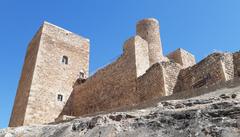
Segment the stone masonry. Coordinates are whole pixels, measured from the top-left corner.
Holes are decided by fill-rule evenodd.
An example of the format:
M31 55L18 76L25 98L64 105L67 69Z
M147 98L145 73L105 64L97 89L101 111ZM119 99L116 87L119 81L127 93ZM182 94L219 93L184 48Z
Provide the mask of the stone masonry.
M236 77L240 77L240 51L238 52L237 52L233 54L234 66L234 74Z
M138 35L148 42L149 58L150 66L156 63L164 60L164 58L162 50L162 46L160 37L160 33L159 29L160 29L159 23L156 19L152 18L148 18L150 19L144 19L138 22L136 29L136 31L137 35Z
M183 49L180 48L176 50L177 51L172 52L166 56L170 59L169 60L177 63L181 65L183 69L184 68L185 68L195 65L196 63L194 55L192 55L192 54L188 52Z
M140 37L139 36L135 36L126 41L124 45L124 51L120 58L119 58L114 62L106 67L100 70L95 74L88 79L85 83L75 86L74 90L72 94L72 101L66 108L65 112L63 114L67 115L71 114L76 115L80 115L87 114L99 111L102 111L117 107L124 106L137 102L136 93L136 78L144 74L149 67L148 51L148 47L147 42ZM78 107L80 109L74 109ZM70 108L73 111L69 111Z
M178 82L174 90L174 92L178 92L197 88L204 86L212 85L223 81L227 81L231 79L233 79L234 75L233 61L233 57L231 53L215 53L210 55L206 58L197 64L191 67L186 68L181 70L178 77Z
M89 40L85 38L76 35L68 31L58 27L46 22L45 21L43 25L39 30L29 45L20 81L19 80L19 85L9 126L14 126L46 123L53 122L56 117L61 113L63 108L69 97L73 89L73 84L79 76L79 72L82 71L85 73L86 77L88 76L89 58Z
M161 62L154 64L150 69L149 68L145 74L137 79L137 88L139 95L140 101L146 101L152 99L157 98L161 96L166 96L171 95L175 86L177 82L178 74L181 68L182 67L178 64L173 62Z
M195 56L183 49L179 49L170 53L166 57L163 55L159 27L159 23L156 19L148 18L138 22L136 26L136 36L133 36L124 43L122 55L114 62L99 70L91 76L88 76L89 66L89 40L58 27L49 23L44 23L30 43L28 48L17 92L9 126L15 126L39 124L54 122L54 120L61 120L65 117L70 116L80 116L110 110L138 105L144 102L159 98L165 96L178 95L178 92L183 93L199 88L206 87L231 80L235 77L240 77L240 53L213 53L198 63L196 65Z

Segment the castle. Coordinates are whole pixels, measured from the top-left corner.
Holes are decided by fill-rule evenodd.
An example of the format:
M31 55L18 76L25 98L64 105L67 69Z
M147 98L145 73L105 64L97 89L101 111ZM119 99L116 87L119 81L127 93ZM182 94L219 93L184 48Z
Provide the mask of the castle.
M115 108L131 106L150 100L164 96L169 96L181 92L213 85L217 83L228 81L236 77L240 77L240 52L232 53L213 53L198 63L196 64L194 56L185 50L179 49L165 56L163 56L159 24L156 19L151 18L138 21L136 28L136 36L131 37L124 43L122 55L117 60L96 72L96 73L89 77L89 39L79 36L61 28L46 22L45 21L28 46L27 52L20 80L9 125L11 127L26 125L41 124L50 123L63 118L65 116L81 116L98 112L111 110Z

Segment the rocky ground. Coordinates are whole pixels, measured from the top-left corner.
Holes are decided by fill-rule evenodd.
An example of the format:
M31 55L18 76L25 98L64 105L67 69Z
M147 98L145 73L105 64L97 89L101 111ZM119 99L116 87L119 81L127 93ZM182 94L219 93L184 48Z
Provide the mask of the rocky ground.
M49 125L43 125L27 126L15 128L9 128L0 130L0 137L74 137L115 137L240 137L240 87L236 87L229 89L223 89L200 96L184 100L172 100L159 102L150 107L126 112L117 112L82 118L78 118L71 121Z

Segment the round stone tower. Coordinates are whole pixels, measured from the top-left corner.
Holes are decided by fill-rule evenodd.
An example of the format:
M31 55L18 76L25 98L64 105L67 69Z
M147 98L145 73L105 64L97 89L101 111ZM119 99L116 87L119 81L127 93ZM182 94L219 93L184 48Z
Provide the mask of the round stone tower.
M137 35L138 35L148 42L149 56L150 65L152 65L156 63L157 62L164 60L164 57L162 51L162 46L160 36L160 29L158 20L157 20L153 18L147 18L149 19L144 19L139 21L137 24L136 30Z

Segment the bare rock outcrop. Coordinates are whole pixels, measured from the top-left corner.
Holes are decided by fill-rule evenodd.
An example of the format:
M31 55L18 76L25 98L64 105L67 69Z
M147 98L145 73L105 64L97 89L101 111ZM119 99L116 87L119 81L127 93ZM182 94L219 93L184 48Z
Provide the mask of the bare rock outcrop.
M117 112L77 118L72 120L54 124L44 125L26 126L14 128L9 128L0 130L0 137L18 137L22 136L33 137L73 137L77 136L88 137L177 137L240 137L240 87L236 87L229 89L225 88L220 90L196 97L185 100L171 100L159 102L156 102L154 106L150 106L146 108L137 109L125 112Z

